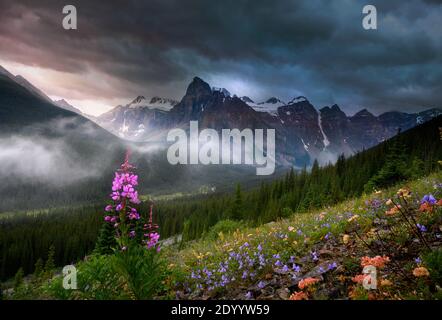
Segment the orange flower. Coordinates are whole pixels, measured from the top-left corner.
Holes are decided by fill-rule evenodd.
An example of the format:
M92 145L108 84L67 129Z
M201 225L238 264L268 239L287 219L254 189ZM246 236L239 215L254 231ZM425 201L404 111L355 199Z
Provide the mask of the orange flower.
M298 286L301 290L310 286L320 281L319 279L310 277L305 279L304 279L299 282L298 285Z
M433 208L433 206L427 202L425 202L421 204L419 210L421 212L432 212Z
M352 281L359 284L363 283L364 280L367 275L361 274L359 275L357 275L352 278Z
M435 204L438 206L442 206L442 199L438 200L439 201Z
M396 215L395 214L399 212L399 210L401 207L401 205L398 205L393 207L384 213L388 216Z
M380 285L383 287L391 286L392 284L392 282L390 280L386 279L382 279Z
M390 258L389 257L384 255L384 256L380 257L379 255L372 258L371 258L367 256L361 258L361 265L362 267L369 266L374 266L377 268L383 268L387 262L388 263L390 260Z
M301 291L299 292L294 292L289 298L289 300L308 300L308 295Z
M413 270L413 275L416 277L426 277L430 275L429 271L424 267L418 267Z

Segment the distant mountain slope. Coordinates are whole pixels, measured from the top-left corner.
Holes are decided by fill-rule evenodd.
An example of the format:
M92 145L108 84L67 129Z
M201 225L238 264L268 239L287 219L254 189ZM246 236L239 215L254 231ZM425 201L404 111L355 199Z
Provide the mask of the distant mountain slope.
M213 88L201 78L195 77L189 85L183 98L169 110L149 107L145 102L145 97L139 97L125 107L119 106L97 118L97 122L111 132L125 139L139 141L164 141L168 130L177 127L187 128L191 120L199 121L200 128L213 128L219 130L227 128L275 129L277 133L276 150L279 164L286 166L298 166L311 165L314 159L318 159L322 164L335 161L340 153L349 155L361 150L369 148L395 135L399 129L406 130L426 121L442 113L442 109L432 109L414 114L393 111L376 116L364 109L349 117L336 105L318 110L303 96L296 97L286 103L275 97L270 98L264 102L257 103L246 96L239 98L223 88Z
M236 181L242 181L247 184L257 180L254 168L249 166L175 166L168 163L164 147L146 143L135 143L123 140L110 133L85 117L57 106L19 84L4 74L0 74L0 164L0 172L2 201L0 201L0 212L33 208L44 208L50 206L67 206L81 203L102 202L107 197L115 169L119 167L127 149L133 150L131 158L143 183L140 193L173 193L179 191L196 192L203 186L213 187L217 190L233 187ZM131 107L130 111L139 109Z

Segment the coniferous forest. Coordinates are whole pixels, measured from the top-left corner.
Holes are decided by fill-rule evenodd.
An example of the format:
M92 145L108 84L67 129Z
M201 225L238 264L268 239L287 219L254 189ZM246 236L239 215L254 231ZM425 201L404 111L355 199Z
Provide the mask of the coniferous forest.
M283 178L270 182L264 182L258 187L246 190L239 184L232 193L219 193L159 201L154 203L153 219L159 226L162 239L182 235L181 243L210 236L211 228L221 221L229 221L236 226L252 227L319 208L330 206L355 197L394 185L401 181L417 179L440 169L438 160L442 158L442 146L439 139L439 129L442 119L440 117L405 132L368 150L362 151L349 158L342 156L334 163L320 168L316 160L312 167L288 171ZM44 261L60 266L76 262L94 251L106 252L114 240L113 229L103 222L105 203L91 206L85 205L76 205L25 212L15 212L0 214L0 279L5 280L15 275L20 268L25 275L39 270ZM139 205L139 211L146 220L151 202L146 200Z

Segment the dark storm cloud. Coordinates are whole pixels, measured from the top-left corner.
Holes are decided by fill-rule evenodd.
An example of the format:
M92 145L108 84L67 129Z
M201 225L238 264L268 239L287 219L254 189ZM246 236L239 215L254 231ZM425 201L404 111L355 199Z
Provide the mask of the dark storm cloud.
M378 30L365 31L361 27L363 1L340 0L336 1L206 1L69 1L78 8L78 31L65 31L61 27L63 1L1 1L0 6L0 58L78 74L93 69L119 79L117 87L96 93L97 97L113 94L131 96L142 92L154 93L179 98L183 93L187 83L195 74L224 86L233 93L248 94L257 99L275 95L287 100L298 94L305 94L317 107L338 102L349 112L365 107L377 112L389 109L408 110L442 105L442 32L440 27L442 8L440 1L419 0L403 1L369 1L378 9Z

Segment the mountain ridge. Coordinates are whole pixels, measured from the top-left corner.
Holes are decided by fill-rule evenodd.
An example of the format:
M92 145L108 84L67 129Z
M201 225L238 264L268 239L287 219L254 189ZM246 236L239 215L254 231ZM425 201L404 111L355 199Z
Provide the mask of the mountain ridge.
M323 164L336 160L339 154L350 155L375 145L395 135L399 129L406 130L426 121L442 113L442 109L434 108L417 113L407 113L395 111L389 111L376 116L365 108L349 116L337 104L316 109L305 96L297 96L286 103L275 97L256 103L247 96L237 97L223 88L214 88L199 77L194 77L188 86L182 99L168 111L140 109L135 112L116 108L98 117L98 123L121 138L138 141L149 141L154 136L158 139L163 139L168 129L177 127L188 129L189 121L200 121L200 128L212 128L218 130L225 128L275 129L277 133L276 147L279 151L278 160L280 164L302 166L311 164L316 158Z

